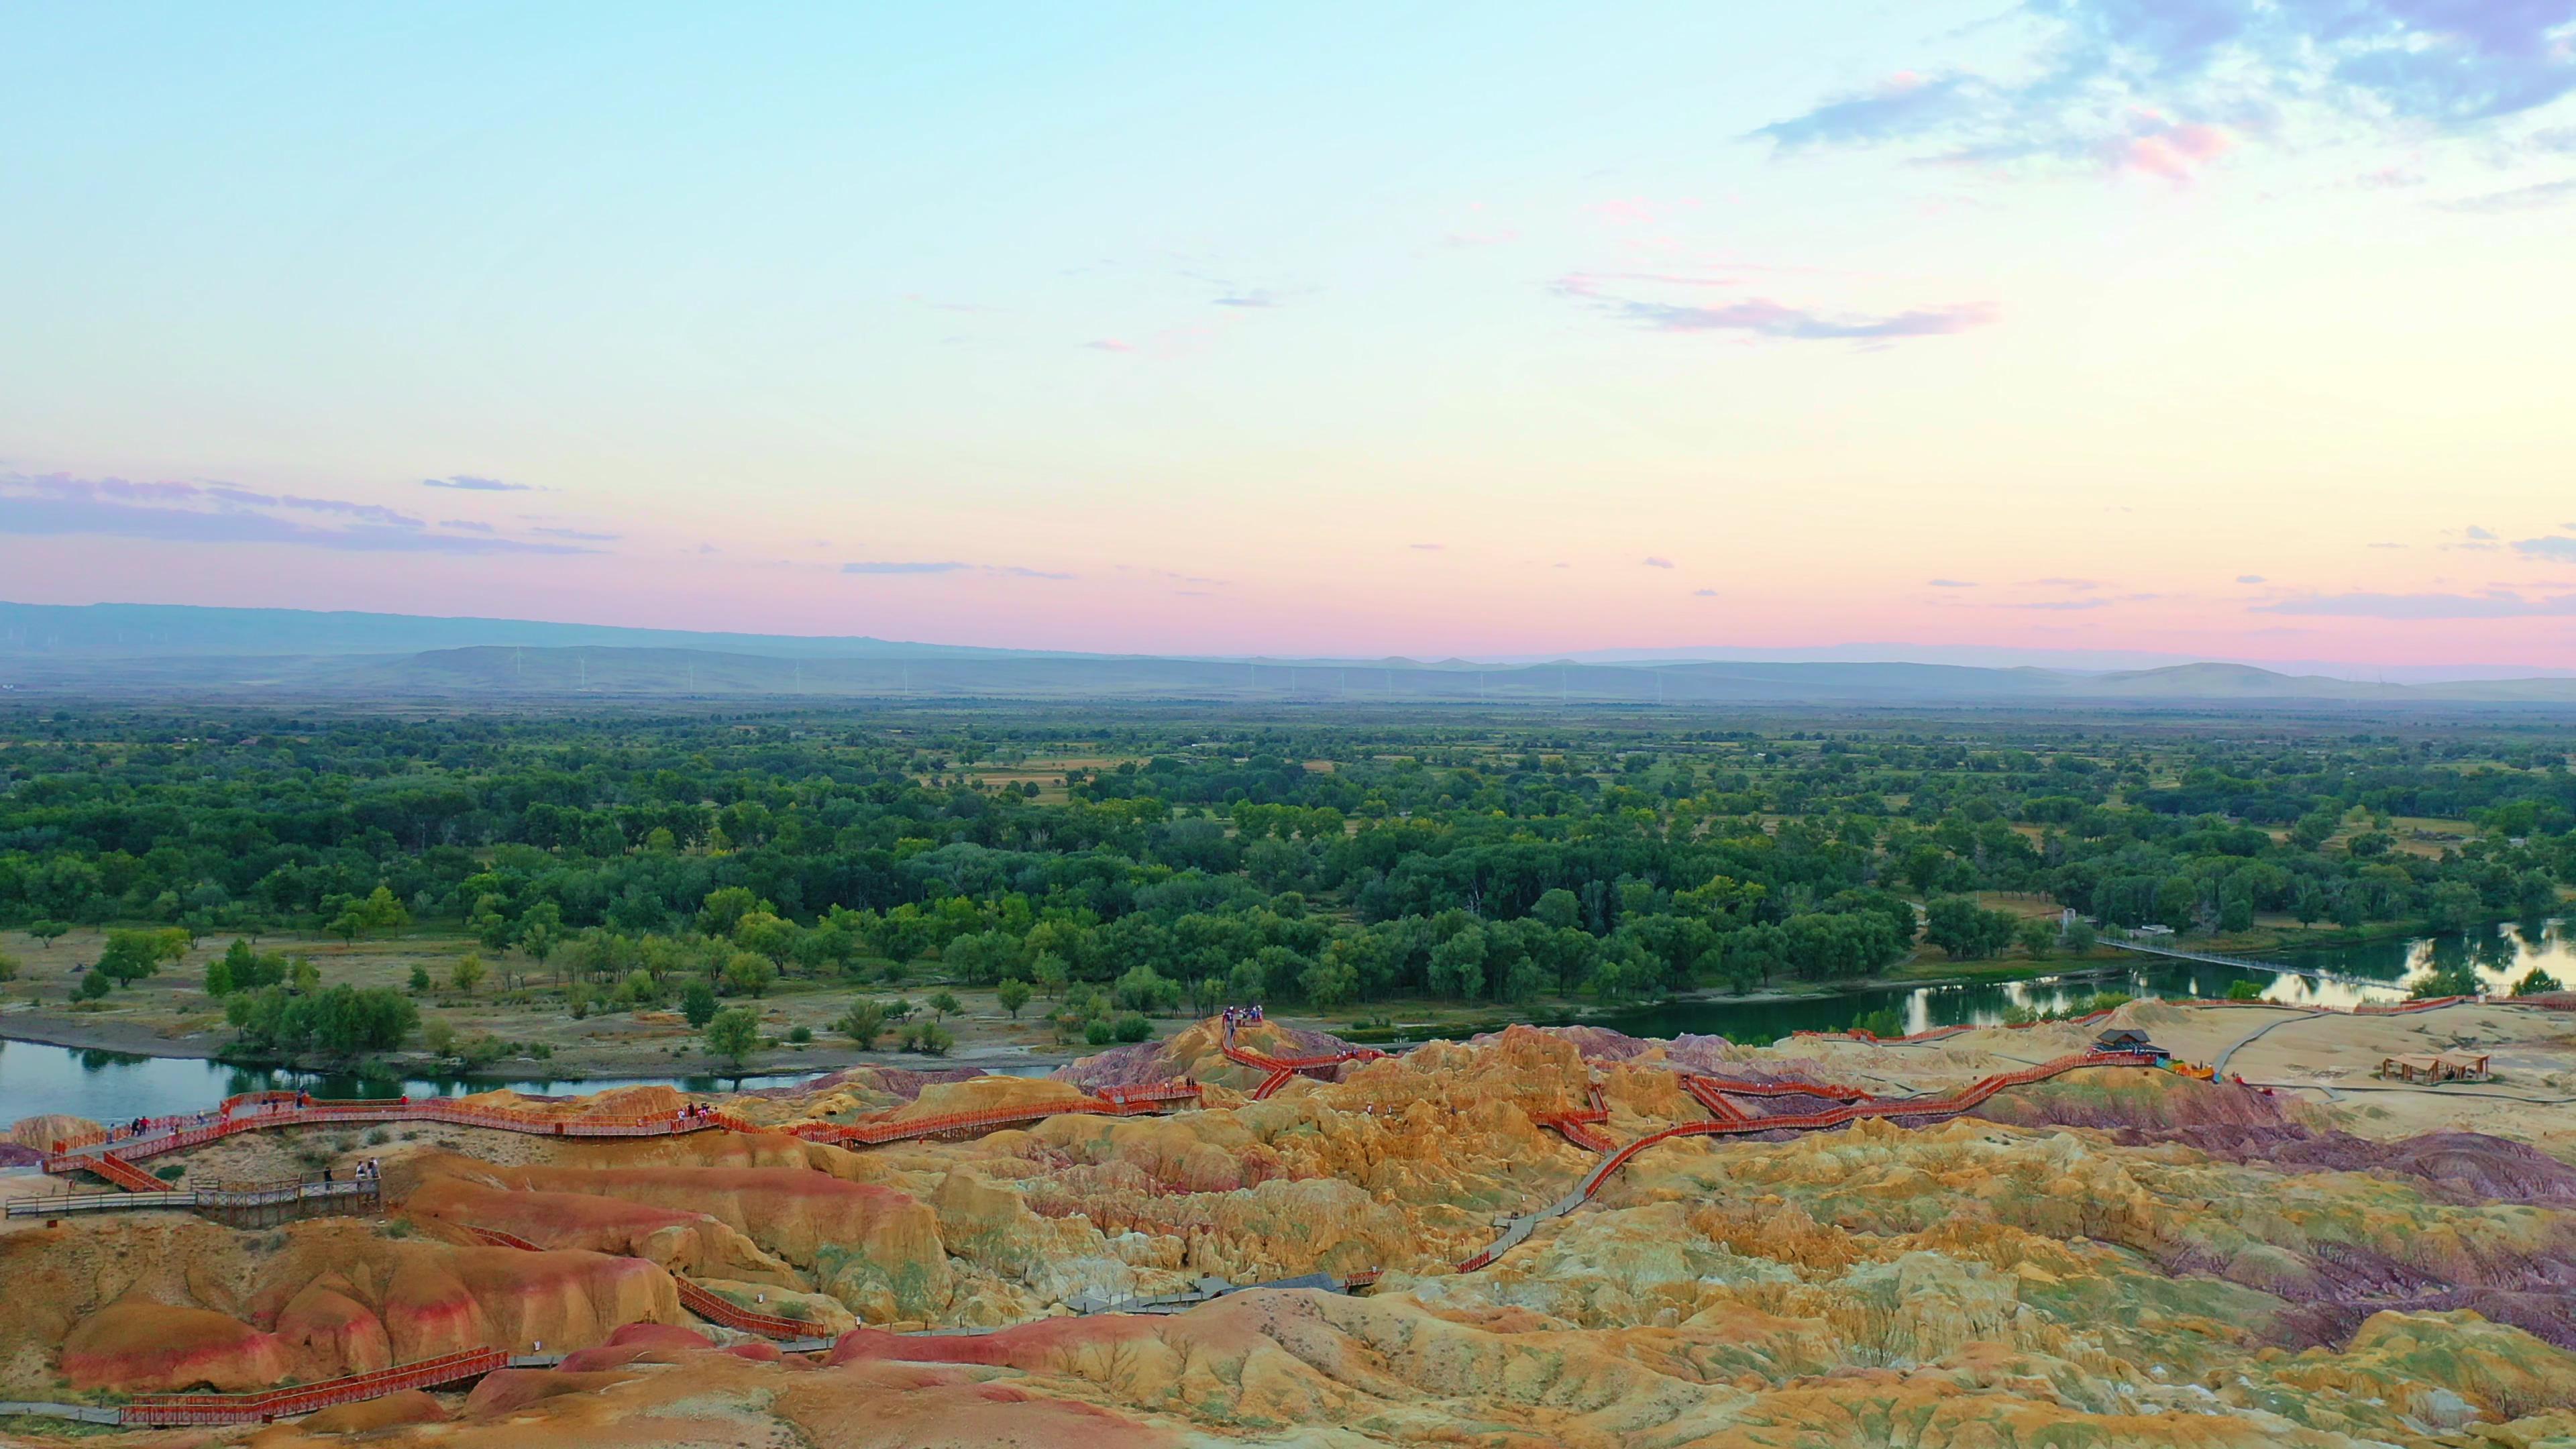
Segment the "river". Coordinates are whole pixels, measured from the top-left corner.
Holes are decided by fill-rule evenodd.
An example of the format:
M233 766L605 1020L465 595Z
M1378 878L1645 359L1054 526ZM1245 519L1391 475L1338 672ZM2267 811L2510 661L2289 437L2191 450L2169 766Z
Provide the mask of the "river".
M2238 979L2261 981L2268 999L2341 1007L2372 999L2393 999L2438 966L2467 962L2491 991L2503 992L2535 965L2576 983L2576 931L2556 920L2506 925L2465 934L2313 949L2276 957L2282 962L2386 981L2385 989L2322 981L2294 975L2140 957L2131 969L2012 982L1882 989L1785 1000L1735 1000L1720 996L1660 1003L1585 1018L1641 1038L1701 1033L1766 1043L1795 1031L1840 1029L1866 1013L1893 1009L1911 1032L1954 1023L1993 1024L2014 1006L2059 1010L2108 989L2170 998L2223 996ZM0 1125L40 1113L63 1113L104 1122L196 1110L237 1092L294 1086L328 1097L453 1095L503 1086L529 1093L590 1092L631 1085L666 1085L701 1093L796 1084L813 1073L733 1078L700 1076L459 1082L452 1079L397 1079L245 1069L194 1059L142 1057L21 1042L0 1042ZM1018 1075L1045 1067L1002 1067Z

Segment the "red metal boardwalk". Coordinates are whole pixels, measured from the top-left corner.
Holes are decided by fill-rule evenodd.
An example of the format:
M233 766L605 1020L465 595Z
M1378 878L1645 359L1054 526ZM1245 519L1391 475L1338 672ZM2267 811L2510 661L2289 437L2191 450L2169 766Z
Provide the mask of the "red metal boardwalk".
M131 1426L212 1425L248 1423L308 1413L331 1406L407 1390L432 1387L483 1375L508 1365L508 1354L501 1349L480 1348L460 1351L435 1358L310 1384L245 1394L172 1394L140 1396L121 1408L121 1423Z

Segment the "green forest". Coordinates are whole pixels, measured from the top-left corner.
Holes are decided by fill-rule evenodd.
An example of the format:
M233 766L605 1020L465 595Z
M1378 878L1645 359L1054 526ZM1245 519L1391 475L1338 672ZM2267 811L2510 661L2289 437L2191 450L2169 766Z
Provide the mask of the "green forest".
M1113 726L1064 707L659 718L318 719L54 713L10 719L0 737L0 922L51 940L71 924L113 926L104 976L148 975L166 942L275 933L460 932L505 989L541 977L599 999L758 996L784 977L900 982L929 963L961 983L1022 981L1056 996L1080 982L1138 1012L1270 998L1326 1008L1399 997L1511 1003L1546 995L1620 1001L1682 989L1861 979L1927 943L1960 960L2061 950L2057 925L1983 908L1977 891L2043 896L2111 926L2229 934L2269 916L2357 930L2402 923L2441 929L2553 911L2576 872L2576 792L2565 729L2266 721L2201 732L2163 722L2011 715L1960 721L1382 712L1123 711ZM283 960L254 952L223 990L267 992L240 1024L291 1036Z

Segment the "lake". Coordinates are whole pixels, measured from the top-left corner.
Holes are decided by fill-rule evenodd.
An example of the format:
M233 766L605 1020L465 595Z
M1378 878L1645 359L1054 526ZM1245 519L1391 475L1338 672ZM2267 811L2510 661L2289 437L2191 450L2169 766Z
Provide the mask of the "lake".
M2553 919L2455 935L2313 949L2273 959L2387 982L2386 988L2317 981L2295 975L2141 957L2128 970L2011 982L1881 989L1778 1001L1745 1001L1716 997L1647 1005L1585 1018L1641 1038L1696 1033L1767 1043L1797 1030L1839 1030L1864 1013L1893 1009L1911 1032L1954 1023L1992 1024L2016 1005L2042 1011L2065 1008L2108 989L2170 998L2223 996L2238 979L2261 981L2268 999L2338 1007L2403 995L2413 981L2442 966L2467 962L2491 991L2502 992L2536 965L2576 983L2576 940L2565 921ZM452 1079L393 1079L238 1068L200 1060L133 1056L20 1042L0 1042L0 1124L43 1113L64 1113L104 1122L197 1110L232 1094L272 1088L301 1088L325 1097L456 1095L504 1086L527 1093L591 1092L632 1085L665 1085L696 1093L795 1085L814 1072L742 1077L685 1076L456 1082ZM1037 1075L1047 1067L1016 1064L986 1069Z
M1720 997L1658 1003L1585 1019L1641 1038L1700 1033L1765 1043L1799 1030L1836 1030L1876 1010L1894 1010L1909 1033L1952 1024L1995 1024L2017 1005L2039 1011L2062 1010L2106 990L2166 998L2223 997L2239 979L2261 982L2269 1000L2349 1009L2363 1001L2396 999L2437 968L2469 963L2489 991L2500 994L2536 966L2565 982L2576 982L2576 937L2564 920L2552 919L2436 937L2403 938L2282 953L2266 959L2387 982L2386 988L2140 956L2125 970L2022 981L1883 989L1778 1001L1734 1001Z

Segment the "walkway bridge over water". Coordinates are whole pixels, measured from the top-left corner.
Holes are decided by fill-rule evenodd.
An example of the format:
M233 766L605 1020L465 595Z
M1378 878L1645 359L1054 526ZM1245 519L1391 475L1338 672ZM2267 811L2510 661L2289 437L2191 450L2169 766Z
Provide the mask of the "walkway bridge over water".
M2100 944L2138 953L2173 959L2233 967L2247 971L2296 975L2312 979L2387 990L2403 996L2404 988L2397 983L2381 979L2276 961L2238 957L2105 932L2098 937Z

